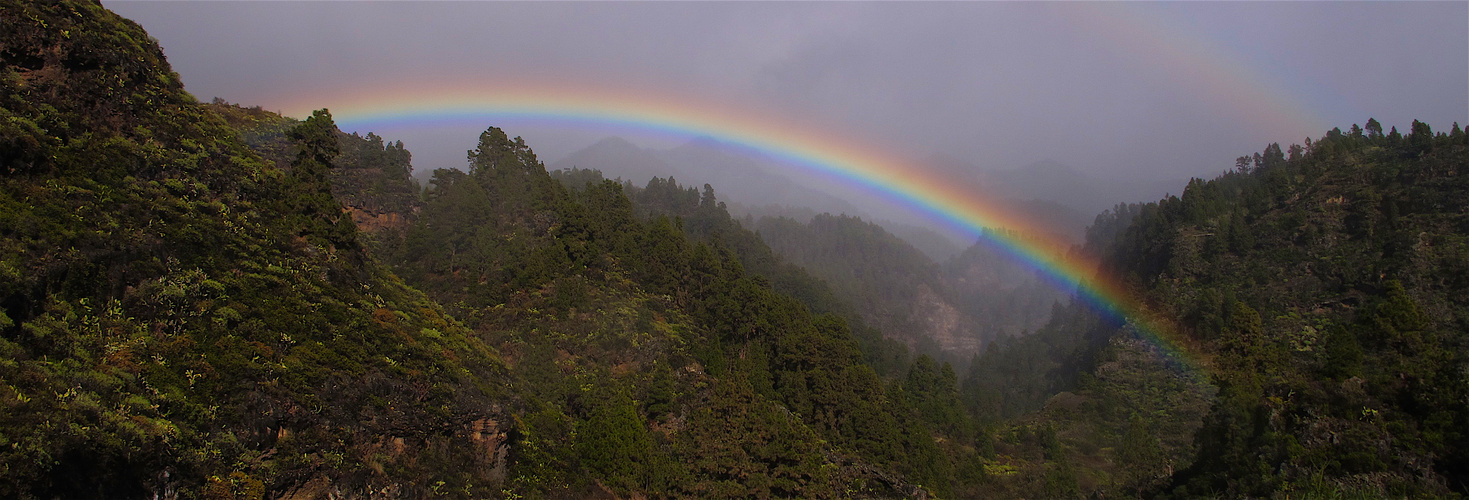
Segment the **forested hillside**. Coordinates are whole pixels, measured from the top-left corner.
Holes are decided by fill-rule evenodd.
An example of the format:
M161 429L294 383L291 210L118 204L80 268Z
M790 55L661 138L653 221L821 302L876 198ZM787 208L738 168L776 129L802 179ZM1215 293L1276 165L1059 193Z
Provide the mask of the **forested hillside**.
M500 355L422 294L404 285L365 254L354 226L330 192L327 179L339 147L330 115L321 112L289 128L281 166L249 150L226 121L184 92L157 47L140 28L90 2L0 4L4 176L0 180L0 496L13 498L258 497L335 489L351 495L391 487L418 497L449 481L482 495L505 467L504 434L512 422L503 411L512 401Z
M1098 218L1086 250L1101 257L1163 317L1175 317L1195 355L1208 361L1201 373L1164 362L1157 347L1131 329L1105 324L1083 308L1060 312L1040 333L984 353L966 379L965 401L981 420L1024 415L1002 426L1043 425L1059 433L1058 458L1029 474L1060 490L1172 496L1274 496L1457 497L1469 492L1466 431L1469 427L1469 315L1469 175L1469 139L1456 123L1446 135L1417 122L1406 136L1369 120L1366 127L1332 131L1318 141L1286 148L1273 144L1260 153L1238 159L1236 170L1211 181L1193 180L1181 196L1141 205L1122 205ZM1004 481L1005 488L1025 488L1026 473Z
M1012 256L992 246L987 239L975 244L942 265L942 276L953 293L953 305L976 320L975 330L982 339L992 341L1028 335L1040 329L1050 320L1056 306L1068 304L1071 300L1070 293L1043 279L1034 270L1016 262ZM1024 239L1028 235L1013 230L990 229L1007 233L1008 238Z
M965 356L976 352L982 340L974 328L975 318L953 306L952 292L940 276L940 268L919 251L877 225L846 215L819 214L806 224L787 218L762 218L755 222L755 228L776 252L829 283L838 296L861 311L865 319L892 337L931 354L953 351Z
M1275 144L1251 158L1240 158L1238 172L1208 182L1194 181L1182 196L1142 210L1135 224L1123 234L1112 257L1148 287L1150 300L1181 319L1191 335L1208 346L1215 357L1214 382L1221 392L1198 438L1200 460L1174 477L1174 495L1205 491L1255 495L1276 491L1350 491L1370 494L1421 496L1469 493L1469 285L1469 139L1455 123L1449 134L1434 134L1428 125L1416 122L1406 137L1369 119L1365 129L1333 130L1316 143L1286 150Z
M384 255L410 283L420 284L504 352L524 389L536 397L535 428L526 428L528 445L541 451L514 463L511 478L526 492L584 491L595 478L602 488L660 496L789 496L912 495L918 486L945 495L960 484L953 474L955 462L966 460L971 431L958 405L954 372L923 357L889 386L863 360L863 350L824 286L775 258L759 239L733 221L707 185L703 193L657 179L626 196L623 186L586 171L547 173L527 145L492 127L482 135L469 172L437 170L422 211L408 230L399 254ZM784 295L785 288L806 299ZM731 478L729 470L749 471Z
M436 171L426 201L378 213L405 224L376 227L366 238L374 253L392 263L409 282L422 286L491 342L511 366L512 387L524 401L520 448L510 448L509 491L532 495L585 495L598 490L659 496L742 496L759 492L775 496L900 495L922 490L904 477L928 477L929 489L947 488L954 450L942 451L916 438L930 434L918 418L894 418L914 412L907 397L885 403L883 382L866 366L842 319L808 316L805 305L771 293L760 279L699 299L724 303L689 307L691 282L730 288L746 262L820 307L843 309L819 283L774 257L753 234L742 230L712 198L665 182L633 193L644 204L690 215L676 220L637 209L617 184L579 173L584 190L565 189L547 174L526 145L492 128L484 133L472 172ZM361 189L393 192L412 185L410 168L391 162L365 163L342 154L333 175L335 191L350 213L364 212ZM338 133L344 151L357 151L355 158L405 157L393 143ZM234 120L262 151L278 149L287 136L269 133L277 119ZM727 317L750 317L741 335L775 345L743 344L722 350L709 325L727 332L741 327ZM260 115L260 111L216 103L223 116ZM901 463L911 449L929 449L925 463ZM887 369L907 373L907 357L898 350ZM699 240L736 242L737 251L693 243ZM753 468L747 477L719 479L725 470ZM684 466L691 457L709 455L713 461L695 468ZM801 415L824 415L820 427L802 423ZM644 248L665 248L669 252L649 257ZM813 328L809 335L782 339L793 332ZM813 351L789 353L791 342ZM836 448L817 440L849 440ZM859 448L852 437L878 442ZM838 343L823 347L821 331ZM925 385L912 385L918 394L934 391ZM792 391L817 400L788 399ZM880 405L863 411L864 400Z
M954 473L975 456L952 370L921 356L910 368L900 350L882 377L870 367L830 291L772 255L753 234L740 228L706 189L687 219L654 212L655 197L687 192L672 182L628 196L617 183L599 182L569 190L550 176L527 145L492 126L482 134L469 171L437 170L422 200L411 180L411 156L399 143L339 133L324 109L303 122L219 101L203 105L184 92L145 32L91 3L5 4L5 124L3 343L2 491L13 497L315 498L327 495L415 497L553 496L802 497L948 495L964 484Z
M639 186L654 177L676 178L691 186L710 184L718 188L727 200L749 206L780 205L806 207L821 211L855 213L858 209L848 201L816 188L801 180L791 178L786 171L787 166L709 137L700 137L670 149L644 149L618 137L609 137L549 164L549 170L599 170L609 178L632 182Z
M1053 306L1069 302L1068 293L1039 278L1034 271L1014 262L1011 258L981 241L943 263L935 263L912 245L876 224L846 215L819 214L806 223L785 217L767 217L746 220L778 255L825 281L837 297L862 312L862 318L892 339L901 341L918 351L963 365L985 345L1000 338L1029 334L1041 327L1050 317Z

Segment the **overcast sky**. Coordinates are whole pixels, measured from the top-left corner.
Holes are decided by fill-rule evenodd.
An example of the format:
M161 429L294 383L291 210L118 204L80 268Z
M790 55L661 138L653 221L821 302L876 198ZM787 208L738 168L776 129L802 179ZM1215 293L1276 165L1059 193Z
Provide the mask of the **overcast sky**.
M294 99L317 95L330 108L334 92L412 81L457 80L565 81L668 92L757 109L918 160L940 154L992 170L1052 159L1092 172L1120 176L1212 176L1232 166L1233 158L1260 150L1269 142L1291 143L1373 117L1402 131L1415 118L1442 130L1469 117L1469 2L1117 3L800 3L158 2L108 1L105 6L141 24L160 43L191 94L301 114ZM419 169L464 165L464 152L486 124L470 127L379 130L380 135L405 141ZM510 124L509 133L524 136L546 161L558 159L604 136L628 131ZM631 136L646 146L666 146L669 139Z

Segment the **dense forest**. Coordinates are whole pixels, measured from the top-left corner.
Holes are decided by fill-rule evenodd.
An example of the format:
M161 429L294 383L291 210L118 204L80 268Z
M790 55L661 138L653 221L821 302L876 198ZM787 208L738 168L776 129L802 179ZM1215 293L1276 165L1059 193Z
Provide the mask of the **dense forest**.
M1460 497L1469 491L1469 338L1469 204L1469 136L1455 123L1448 133L1434 133L1428 124L1414 122L1407 136L1369 119L1366 125L1332 130L1319 140L1285 148L1273 143L1259 153L1237 159L1235 170L1212 180L1192 180L1181 195L1153 203L1120 205L1097 218L1084 251L1100 258L1161 316L1172 318L1207 362L1206 374L1167 364L1157 347L1126 325L1110 325L1078 306L1061 310L1037 334L997 345L974 362L963 388L965 404L982 420L999 417L1008 429L1022 422L1056 430L1065 465L1034 470L1033 476L1065 479L1064 489L1084 494L1161 496Z
M693 212L687 219L638 209L617 183L601 182L570 190L549 175L528 146L493 126L482 135L468 171L437 170L421 198L411 180L411 156L397 143L339 133L324 109L301 122L218 101L204 105L186 94L142 29L91 3L6 4L6 125L4 335L3 495L25 497L167 496L253 498L390 491L394 496L571 496L640 494L658 496L908 496L954 489L952 465L967 450L932 439L949 421L927 418L939 405L947 417L958 413L952 373L929 361L887 379L874 372L825 286L777 260L705 191L694 204L668 204L661 210ZM671 202L685 190L669 182L663 192ZM653 206L654 190L642 190L639 206Z
M716 498L1463 496L1469 489L1469 244L1469 136L1456 124L1445 134L1416 121L1405 135L1371 121L1299 146L1270 145L1218 179L1192 181L1178 198L1119 206L1098 216L1079 251L1100 260L1161 318L1172 318L1204 368L1179 366L1130 322L1095 313L979 246L939 264L882 228L852 217L735 219L714 191L655 177L643 185L606 180L594 169L547 170L528 143L495 126L484 129L462 169L436 169L424 186L413 180L412 155L400 141L340 132L327 109L300 120L218 99L203 104L186 92L157 45L139 26L87 1L36 3L0 0L0 436L0 498ZM914 297L944 304L973 338L972 358L953 363Z

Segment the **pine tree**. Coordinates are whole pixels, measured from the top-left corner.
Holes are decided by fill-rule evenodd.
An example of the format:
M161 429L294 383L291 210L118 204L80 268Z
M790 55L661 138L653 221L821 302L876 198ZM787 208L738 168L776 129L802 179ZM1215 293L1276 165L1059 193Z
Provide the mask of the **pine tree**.
M1365 126L1365 130L1369 139L1383 139L1383 131L1380 123L1374 118L1369 118Z

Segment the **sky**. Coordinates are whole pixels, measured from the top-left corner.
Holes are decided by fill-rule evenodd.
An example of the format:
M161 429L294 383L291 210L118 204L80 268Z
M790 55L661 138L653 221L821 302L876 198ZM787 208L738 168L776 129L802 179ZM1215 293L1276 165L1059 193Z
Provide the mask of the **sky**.
M1096 175L1122 179L1212 177L1271 142L1294 143L1373 118L1404 131L1415 118L1446 131L1452 122L1469 123L1469 2L1188 2L1184 3L998 2L638 2L179 2L107 1L104 6L141 24L160 44L189 92L204 101L216 97L300 117L321 106L348 116L363 98L392 100L449 88L560 87L642 95L732 109L920 162L940 155L980 169L1009 169L1048 159ZM462 166L480 131L492 124L525 138L545 161L555 160L613 134L647 147L670 147L690 137L605 125L513 120L509 123L376 123L363 130L406 143L418 170Z

